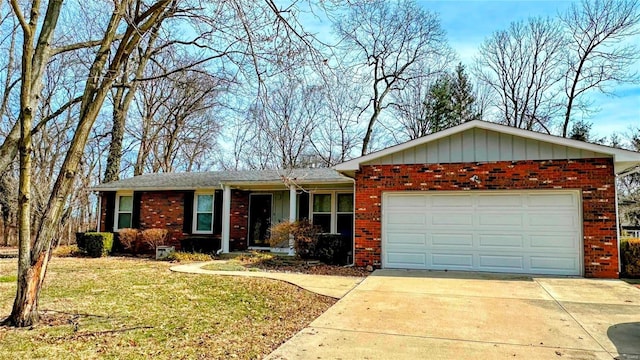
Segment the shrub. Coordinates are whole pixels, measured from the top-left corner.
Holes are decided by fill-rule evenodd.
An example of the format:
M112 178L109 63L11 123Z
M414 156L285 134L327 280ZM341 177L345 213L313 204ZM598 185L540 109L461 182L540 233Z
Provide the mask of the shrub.
M162 260L181 262L197 262L208 261L212 260L212 256L208 254L201 253L181 252L177 251L171 253L165 258Z
M321 231L320 227L316 226L305 220L301 221L291 222L287 221L279 223L271 227L271 234L270 243L272 246L284 243L288 244L290 235L293 235L294 241L294 248L296 252L296 255L302 259L316 259L318 255L316 249L318 241L318 236Z
M627 239L621 241L622 268L623 272L626 276L633 277L640 277L640 238L635 239Z
M346 265L348 262L348 254L351 249L349 247L350 244L339 234L319 234L318 241L316 247L316 253L318 260L319 260L327 264L336 265Z
M130 228L125 228L118 231L118 239L124 250L128 250L132 252L132 253L136 253L138 248L138 244L140 233L139 235L139 230Z
M84 251L84 236L85 232L76 232L75 234L76 244L79 249L83 251Z
M111 251L113 244L113 233L101 232L88 232L84 234L82 242L84 243L84 251L91 257L99 257L108 255Z
M140 235L144 243L148 245L151 249L155 250L159 246L165 245L167 238L168 234L168 230L164 229L148 229L141 232Z
M52 250L52 255L58 257L73 257L77 256L81 254L81 252L78 246L76 245L68 245L66 246L59 246Z

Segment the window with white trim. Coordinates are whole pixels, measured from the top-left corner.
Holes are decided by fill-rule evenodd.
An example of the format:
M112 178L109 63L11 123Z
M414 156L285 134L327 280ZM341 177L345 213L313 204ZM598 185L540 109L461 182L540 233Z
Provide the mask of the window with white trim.
M133 194L118 194L116 197L115 220L115 231L126 228L131 228L132 226L133 199Z
M196 193L194 199L193 233L198 234L209 234L213 233L213 221L214 193Z
M313 224L318 226L326 233L338 233L349 236L353 234L353 193L338 192L334 192L318 193L314 193L311 208L312 212L311 219Z

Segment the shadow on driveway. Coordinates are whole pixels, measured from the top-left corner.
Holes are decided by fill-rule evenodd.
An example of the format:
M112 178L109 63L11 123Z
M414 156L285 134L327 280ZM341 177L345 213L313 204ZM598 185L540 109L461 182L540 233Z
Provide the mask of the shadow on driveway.
M630 322L628 323L621 323L610 326L607 331L607 335L616 348L619 355L617 359L623 360L631 359L636 360L640 359L640 322Z

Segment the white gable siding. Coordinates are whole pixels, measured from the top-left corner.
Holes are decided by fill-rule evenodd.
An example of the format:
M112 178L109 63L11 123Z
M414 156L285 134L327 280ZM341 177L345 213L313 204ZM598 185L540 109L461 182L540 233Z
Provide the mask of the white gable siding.
M591 151L564 146L478 128L473 128L435 141L423 144L376 159L366 163L376 165L399 164L442 163L467 162L506 161L568 159L610 157L612 156Z

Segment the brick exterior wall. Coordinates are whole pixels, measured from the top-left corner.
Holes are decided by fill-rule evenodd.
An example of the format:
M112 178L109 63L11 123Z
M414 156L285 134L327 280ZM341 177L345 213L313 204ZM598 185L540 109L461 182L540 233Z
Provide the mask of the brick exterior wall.
M611 278L618 278L618 260L615 199L615 178L612 159L589 159L541 161L513 161L478 163L427 164L403 165L363 165L356 175L355 230L355 261L358 266L372 265L379 268L381 264L381 211L382 193L392 191L462 191L487 190L581 189L583 214L584 264L586 277ZM469 180L473 175L477 175L481 183Z
M245 250L248 246L248 228L249 206L249 196L250 192L238 190L231 190L230 217L230 234L229 245L230 251Z
M183 230L184 216L184 193L180 192L162 191L156 192L144 192L141 194L140 209L140 229L143 230L153 228L160 228L169 230L169 237L167 245L174 246L178 249L180 248L180 241L184 236Z

